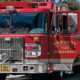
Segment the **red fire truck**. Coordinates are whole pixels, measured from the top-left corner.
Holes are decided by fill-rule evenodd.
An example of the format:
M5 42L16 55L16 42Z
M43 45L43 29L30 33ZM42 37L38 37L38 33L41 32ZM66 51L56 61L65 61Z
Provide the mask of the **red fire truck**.
M48 2L49 1L45 2L4 2L0 2L0 76L1 74L0 79L1 79L5 78L6 74L14 73L15 74L21 73L24 74L36 74L48 73L56 71L59 71L64 72L62 71L71 72L73 68L74 70L73 66L75 66L79 64L79 58L80 60L79 53L80 33L79 29L80 25L79 26L80 15L80 11L53 11L53 2ZM3 76L5 77L2 77Z

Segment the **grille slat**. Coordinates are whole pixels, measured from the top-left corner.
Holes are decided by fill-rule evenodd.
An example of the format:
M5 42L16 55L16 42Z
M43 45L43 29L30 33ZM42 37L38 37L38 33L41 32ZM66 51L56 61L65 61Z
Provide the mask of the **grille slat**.
M13 60L22 60L23 58L23 51L22 53L23 45L23 38L10 38L10 41L6 41L5 38L0 38L0 54L6 53L9 57L10 58Z

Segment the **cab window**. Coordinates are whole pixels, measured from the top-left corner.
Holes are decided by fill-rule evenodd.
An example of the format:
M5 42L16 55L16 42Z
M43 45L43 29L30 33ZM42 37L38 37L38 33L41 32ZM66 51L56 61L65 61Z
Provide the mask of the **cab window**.
M76 33L77 31L78 22L77 19L77 14L75 13L56 13L55 15L54 13L52 24L52 33L62 33L66 34L71 33Z

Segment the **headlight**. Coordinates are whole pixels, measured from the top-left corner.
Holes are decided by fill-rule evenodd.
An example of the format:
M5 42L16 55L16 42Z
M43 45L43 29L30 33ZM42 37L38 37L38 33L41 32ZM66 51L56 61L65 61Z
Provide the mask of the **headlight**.
M4 53L0 54L0 60L5 60L9 59L9 55L8 57L7 53Z
M39 44L27 44L26 46L29 47L29 48L28 48L25 50L25 57L37 57L41 55L41 46ZM30 47L35 47L35 49L34 48L30 48ZM29 48L30 48L30 49Z
M26 51L25 56L26 57L37 57L41 55L41 52L37 51L38 52L34 51Z

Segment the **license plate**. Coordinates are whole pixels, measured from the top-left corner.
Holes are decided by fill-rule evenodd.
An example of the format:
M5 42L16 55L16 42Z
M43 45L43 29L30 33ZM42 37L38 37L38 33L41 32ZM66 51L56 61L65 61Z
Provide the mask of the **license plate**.
M10 65L1 65L0 68L1 71L10 71Z

